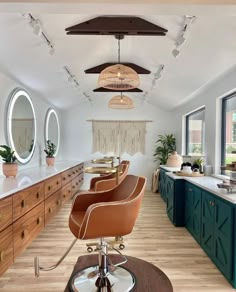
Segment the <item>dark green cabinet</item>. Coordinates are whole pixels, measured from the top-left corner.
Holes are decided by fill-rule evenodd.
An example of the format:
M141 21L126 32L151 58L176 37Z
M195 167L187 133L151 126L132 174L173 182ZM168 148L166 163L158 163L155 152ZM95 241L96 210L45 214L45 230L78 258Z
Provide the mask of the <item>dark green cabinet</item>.
M233 215L234 207L230 204L218 198L206 191L202 191L202 223L201 244L203 248L206 252L212 259L225 276L230 280L232 280L233 271L232 267L233 249Z
M161 168L160 170L159 179L159 191L162 198L166 203L166 172L165 170Z
M185 226L198 242L200 243L201 229L201 189L197 187L190 183L186 182L185 185Z
M166 206L167 214L172 223L176 226L184 226L184 181L181 179L175 180L167 175L166 176Z

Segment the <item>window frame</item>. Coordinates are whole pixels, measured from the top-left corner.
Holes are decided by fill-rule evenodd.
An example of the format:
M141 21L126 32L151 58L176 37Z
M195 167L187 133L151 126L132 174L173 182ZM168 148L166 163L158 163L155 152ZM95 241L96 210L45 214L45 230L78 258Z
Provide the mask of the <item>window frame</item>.
M194 115L200 113L204 111L205 113L205 106L193 111L185 116L185 149L185 155L188 155L195 156L196 155L191 154L189 154L189 118ZM203 156L205 152L205 130L204 128L204 132L201 133L202 137L202 153L198 156ZM205 119L204 120L205 122Z
M226 146L225 148L226 140L226 104L227 100L228 100L235 97L236 99L236 91L234 91L234 92L228 95L223 98L222 97L221 115L221 164L222 166L225 165L226 151Z

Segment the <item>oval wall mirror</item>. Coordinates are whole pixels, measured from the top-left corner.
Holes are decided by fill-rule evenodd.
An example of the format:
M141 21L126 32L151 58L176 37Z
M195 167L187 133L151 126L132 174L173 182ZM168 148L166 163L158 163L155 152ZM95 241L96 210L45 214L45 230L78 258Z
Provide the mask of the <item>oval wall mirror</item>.
M45 122L45 147L46 145L46 141L49 140L56 145L56 150L55 157L58 153L58 152L60 144L60 129L58 116L55 110L53 109L49 109L47 112Z
M20 163L25 164L29 162L33 155L36 143L36 118L34 108L31 99L26 91L22 89L15 89L10 95L7 113L7 137L8 143L12 148L15 152L16 158Z

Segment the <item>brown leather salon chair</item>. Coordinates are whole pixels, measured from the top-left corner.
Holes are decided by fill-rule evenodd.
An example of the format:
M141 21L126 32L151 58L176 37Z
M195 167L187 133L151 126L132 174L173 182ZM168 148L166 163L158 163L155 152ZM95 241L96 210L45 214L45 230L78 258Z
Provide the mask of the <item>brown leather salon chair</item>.
M138 215L146 184L146 178L132 175L127 175L120 184L111 190L100 192L88 192L80 193L74 200L69 220L69 228L75 237L82 240L100 238L97 248L99 253L98 266L94 267L88 267L74 276L71 284L73 291L91 291L92 285L94 285L94 291L130 291L135 284L135 279L129 271L121 267L113 266L111 272L108 262L108 245L104 239L106 237L123 236L131 233ZM86 284L88 285L87 290L81 290Z
M110 175L101 176L92 178L90 182L90 186L89 191L103 191L111 189L117 186L117 181L116 174L108 174ZM119 174L118 179L118 184L122 182L122 181L126 176L127 175L130 163L130 161L124 160L123 160L118 167Z
M124 255L124 262L112 264L107 253L110 248L104 238L109 237L123 236L131 233L138 215L145 189L146 183L146 178L132 175L127 175L120 184L113 189L101 192L84 192L77 195L74 199L69 219L69 227L75 238L71 245L62 257L55 265L48 267L44 267L40 266L38 257L35 257L34 263L35 269L35 274L38 278L40 271L47 271L55 269L64 259L74 245L77 239L85 240L86 239L100 239L97 245L98 257L98 265L86 268L74 275L70 284L72 291L88 292L89 291L111 292L131 291L135 285L135 278L132 272L119 266L127 261ZM121 255L121 253L113 247L110 247L116 251Z

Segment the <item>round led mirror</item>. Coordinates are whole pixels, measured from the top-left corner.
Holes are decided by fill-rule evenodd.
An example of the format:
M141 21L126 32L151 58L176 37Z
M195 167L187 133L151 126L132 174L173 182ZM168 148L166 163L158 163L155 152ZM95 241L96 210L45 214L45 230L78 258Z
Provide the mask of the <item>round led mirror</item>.
M36 118L34 108L31 99L26 91L22 89L16 89L11 93L8 106L7 117L7 137L8 143L15 152L15 156L20 163L25 164L29 162L33 155L36 143Z
M53 109L49 109L47 112L45 122L45 144L47 140L49 140L56 145L56 150L55 157L57 154L59 149L60 139L60 129L58 116L55 110Z

